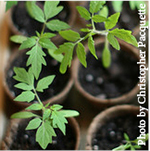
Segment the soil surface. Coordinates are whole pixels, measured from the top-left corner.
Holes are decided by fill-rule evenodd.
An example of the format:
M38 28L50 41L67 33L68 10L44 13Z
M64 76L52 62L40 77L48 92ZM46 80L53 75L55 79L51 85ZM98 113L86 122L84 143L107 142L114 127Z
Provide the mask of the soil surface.
M118 51L110 47L111 54L112 58L112 62L110 67L108 68L104 68L102 64L101 54L104 47L105 46L101 45L96 47L98 59L97 61L88 51L87 58L87 69L82 66L80 66L79 73L79 81L84 89L86 91L92 95L101 99L112 98L118 97L128 92L135 87L138 81L139 71L139 67L137 64L137 59L130 54L122 50Z
M20 123L18 129L16 133L13 137L13 142L11 146L10 145L10 150L42 150L42 149L39 145L35 140L36 131L34 130L28 130L26 131L25 129L28 123L28 120L24 120L21 124ZM55 129L55 131L57 135L57 137L53 137L53 141L51 145L50 143L46 149L47 150L73 150L75 147L76 138L74 137L75 135L73 130L72 127L67 124L66 127L66 136L64 136L62 132L58 129Z
M49 87L49 88L44 90L44 92L40 93L38 93L39 96L42 101L47 101L45 100L49 99L54 96L61 92L66 86L69 80L70 76L70 72L68 70L65 74L61 74L59 71L59 69L60 63L59 63L51 57L50 57L49 53L48 55L46 50L45 52L46 53L46 57L45 59L47 63L47 66L42 66L42 70L39 79L41 79L44 77L51 75L56 75L53 82L52 83ZM26 66L26 62L28 58L28 55L24 54L27 52L23 50L22 49L23 53L18 53L17 57L14 59L10 65L10 66L6 73L6 82L13 96L15 96L19 95L22 91L22 90L16 88L13 86L19 82L12 78L15 74L13 70L14 67L22 67L26 69L28 69ZM36 88L37 81L35 81L35 86Z
M43 27L43 24L37 21L30 17L27 11L25 6L25 2L21 1L19 1L17 5L13 8L12 15L12 20L17 29L24 35L29 36L31 36L36 35L35 31L41 32ZM60 5L64 7L64 8L58 15L50 19L50 20L53 19L58 19L65 22L68 22L70 15L70 9L67 2L60 2L59 6ZM43 8L43 2L37 2L37 5L39 5L39 7ZM51 31L46 28L45 31Z
M92 146L93 150L111 150L116 147L120 146L120 145L125 143L124 140L124 133L127 133L128 137L129 135L130 140L133 140L139 137L140 133L139 130L141 129L137 126L139 126L139 121L142 120L138 117L137 119L134 115L128 114L127 115L119 116L118 114L118 117L112 118L108 120L107 121L101 128L97 129L97 132L92 141ZM146 128L147 128L146 134L147 132L148 134L148 121L146 118L145 120L147 124ZM141 150L147 150L148 148L142 146ZM145 146L148 146L148 142L147 145Z

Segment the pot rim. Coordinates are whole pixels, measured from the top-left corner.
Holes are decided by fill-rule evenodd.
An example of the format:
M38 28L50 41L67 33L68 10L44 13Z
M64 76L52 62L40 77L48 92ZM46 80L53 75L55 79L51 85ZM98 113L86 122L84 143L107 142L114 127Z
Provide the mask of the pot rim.
M104 123L110 119L114 117L119 117L117 116L128 114L126 113L132 114L136 116L139 112L139 106L129 105L116 105L118 106L114 106L107 109L98 114L93 120L90 125L88 129L86 141L87 141L87 144L86 149L88 150L92 150L92 140L96 133L96 131L99 127L100 129Z
M66 84L66 85L63 90L54 96L43 101L42 101L44 105L45 105L50 102L52 104L56 103L54 104L62 103L64 101L72 87L74 83L74 80L73 75L70 68L69 70L68 68L68 71L70 75L70 76ZM14 51L14 52L8 60L8 64L6 66L4 71L3 78L4 80L3 81L4 89L8 95L11 100L12 101L16 104L18 104L18 105L23 107L24 108L25 108L31 105L32 103L23 102L15 101L14 100L15 96L13 96L8 86L6 79L7 72L9 68L11 63L15 58L19 56L19 54L18 50ZM22 53L26 51L27 50L20 50L23 52L19 52ZM16 49L18 48L14 48Z
M139 88L138 84L140 84L139 80L137 83L129 92L125 93L118 97L107 99L101 99L96 97L92 95L86 91L84 89L81 85L78 79L79 68L81 65L77 57L74 59L73 68L73 75L75 82L75 86L78 91L89 101L98 105L103 105L101 106L120 104L127 103L139 92ZM138 49L131 45L119 39L118 41L119 41L121 47L125 48L125 51L129 51L130 52L139 60ZM95 42L95 46L99 44L101 44L106 40L102 37L100 38L96 38ZM85 47L86 52L88 52L88 44L86 44Z
M1 145L2 150L9 150L9 146L12 144L13 140L13 133L16 133L16 129L18 128L18 123L22 120L27 120L25 119L11 119L7 129L5 137L2 142ZM79 146L80 138L80 129L78 123L74 117L69 117L71 118L67 118L68 122L72 128L75 134L76 141L74 150L78 150Z

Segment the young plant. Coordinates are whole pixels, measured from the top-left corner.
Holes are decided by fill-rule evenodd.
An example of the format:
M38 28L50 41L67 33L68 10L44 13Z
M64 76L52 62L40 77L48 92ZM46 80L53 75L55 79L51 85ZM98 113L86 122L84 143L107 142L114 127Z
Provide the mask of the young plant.
M57 104L53 105L49 105L51 104L49 103L44 106L42 102L39 97L37 92L42 92L49 87L55 77L55 75L48 76L38 80L36 87L34 83L35 80L31 66L27 72L24 68L15 67L14 70L15 74L16 74L13 78L19 82L21 82L15 85L16 88L23 90L23 92L14 99L15 101L32 103L33 100L36 100L36 103L34 103L25 109L26 111L19 112L12 115L11 118L17 118L22 119L31 118L29 123L26 128L26 130L37 130L36 133L36 140L43 149L46 149L47 145L52 142L52 137L56 136L55 130L53 129L58 128L65 136L66 134L66 126L67 122L66 118L80 115L77 111L71 110L62 110L63 106ZM32 111L39 111L37 110L41 110L41 115L33 113Z
M106 7L104 9L103 5L105 4L105 1L90 1L89 11L85 8L81 6L77 6L77 9L82 18L88 21L91 21L91 24L86 24L87 28L85 28L79 29L87 34L83 37L81 37L79 33L72 30L68 30L60 31L59 33L64 39L68 41L63 44L59 46L55 53L58 54L64 54L64 57L61 63L60 67L60 71L61 73L65 73L67 69L67 67L71 65L71 62L73 54L73 50L76 49L77 56L79 60L84 67L87 67L86 56L86 54L84 46L82 43L84 40L88 39L88 46L91 53L97 60L98 58L95 49L93 37L95 35L101 35L105 36L105 42L104 49L102 53L102 61L105 68L109 67L111 63L111 56L109 48L109 44L113 47L118 50L120 50L120 46L118 40L115 38L118 38L124 41L137 47L138 46L136 38L132 35L131 36L131 31L122 29L114 28L116 25L118 21L120 14L121 13L116 13L108 17L107 18L108 11ZM105 30L97 30L95 26L95 23L104 23L105 27Z
M11 118L21 118L25 119L27 118L31 118L29 123L26 128L26 130L36 130L36 140L43 149L46 149L47 145L52 142L52 137L56 136L55 130L53 129L58 128L65 136L66 132L66 124L68 123L66 119L68 117L78 116L80 114L76 111L72 110L62 110L63 106L57 104L55 105L50 105L50 103L44 105L38 95L40 93L47 89L52 82L56 75L52 75L39 79L40 72L41 74L42 66L46 65L45 57L46 55L42 48L45 48L51 56L55 58L56 60L61 62L63 55L56 55L54 52L57 48L53 42L49 39L55 36L55 33L45 32L45 26L52 31L56 31L57 32L70 27L69 25L62 21L55 19L51 18L55 16L62 11L63 7L58 5L60 1L46 1L44 5L44 9L43 10L38 7L35 2L31 2L27 1L26 4L29 13L31 17L40 22L44 24L41 33L35 31L36 36L28 37L17 35L11 37L11 40L22 45L18 48L21 50L24 49L28 49L26 54L29 56L26 65L28 68L28 72L25 68L14 67L15 76L13 78L19 82L15 87L22 90L22 93L15 98L14 101L33 103L25 109L26 111L16 113L11 116ZM40 115L32 112L33 111L38 111L42 111ZM36 80L37 84L34 84Z
M142 148L140 147L142 146L138 145L138 139L132 140L130 140L129 136L125 133L124 132L125 144L123 145L121 145L113 149L112 151L120 150L124 151L122 150L128 150L126 149L134 150ZM149 134L146 134L146 138L141 141L146 142L147 141L149 136L147 135Z

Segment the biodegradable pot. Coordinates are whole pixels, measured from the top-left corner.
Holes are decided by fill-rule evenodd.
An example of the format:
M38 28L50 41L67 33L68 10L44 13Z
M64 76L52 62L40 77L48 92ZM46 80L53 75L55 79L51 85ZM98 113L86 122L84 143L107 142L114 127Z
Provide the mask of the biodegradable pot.
M42 70L40 74L39 79L51 75L56 75L53 82L52 83L49 87L49 88L44 90L44 92L38 94L40 98L43 102L43 104L47 104L49 101L51 104L56 103L62 103L62 102L67 96L69 92L72 87L74 80L72 74L72 73L69 69L65 74L61 74L59 71L59 68L60 64L49 55L46 50L44 50L47 55L46 55L45 59L47 63L47 66L42 66ZM22 90L16 88L13 86L19 82L12 78L15 74L13 70L14 67L22 67L26 69L28 69L28 67L26 67L26 63L28 58L28 55L26 55L27 50L23 50L19 51L15 51L15 53L11 56L10 60L9 60L5 70L4 81L4 87L6 91L6 92L10 98L12 100L22 92ZM13 102L18 104L22 106L23 108L28 106L32 104L30 103L14 101ZM37 83L37 81L36 80L35 83L35 87Z
M124 144L124 133L127 133L131 141L139 137L140 133L140 128L138 127L140 122L140 120L145 120L146 124L145 130L146 129L147 130L146 133L148 133L148 119L147 115L144 119L144 117L141 118L136 116L139 114L140 108L136 106L126 105L119 105L121 106L117 106L109 108L105 110L96 116L91 123L88 129L87 138L87 144L86 149L89 150L111 150L116 147L121 146L119 145ZM142 146L142 150L148 149L148 143L146 146Z
M36 131L34 130L30 130L26 131L25 129L28 123L28 120L24 119L12 119L10 122L10 123L7 130L6 135L2 143L2 150L43 150L35 140L35 135ZM65 137L59 129L55 129L56 131L57 137L53 137L53 141L51 145L50 143L46 149L47 150L77 150L79 146L79 142L80 136L79 128L78 124L74 118L68 118L68 123L66 126L66 135Z
M18 34L28 36L32 36L36 34L35 31L37 31L41 32L43 27L43 24L33 19L29 16L27 11L26 10L25 6L25 2L18 2L18 5L15 6L11 9L9 11L7 15L8 15L8 20L10 28L13 34L18 35ZM67 23L71 26L73 25L75 20L76 16L75 2L67 1L63 1L59 3L64 7L63 11L61 12L55 17L52 19L58 19ZM57 34L53 39L51 40L57 43L61 43L63 39ZM40 8L43 8L43 2L37 2L37 6L38 4ZM48 31L53 32L46 28L45 31Z
M73 64L73 74L75 81L75 86L79 93L94 105L97 107L105 107L118 104L122 104L131 102L131 100L135 97L139 90L138 83L139 85L138 75L139 77L139 66L137 65L138 57L137 53L138 51L136 48L122 41L119 41L121 47L120 51L115 50L110 46L112 62L110 67L107 69L103 67L101 59L101 55L104 45L104 39L97 39L95 42L96 52L99 59L97 60L92 56L88 49L87 45L86 44L85 48L87 52L87 68L84 68L80 63L77 57L75 60Z

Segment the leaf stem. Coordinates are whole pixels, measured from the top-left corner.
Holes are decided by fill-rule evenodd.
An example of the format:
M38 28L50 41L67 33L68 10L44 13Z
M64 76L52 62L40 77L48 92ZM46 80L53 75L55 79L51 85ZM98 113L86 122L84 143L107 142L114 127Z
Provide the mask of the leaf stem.
M39 102L40 105L44 107L42 102L39 97L34 87L33 90L38 102Z
M92 19L94 14L92 14L91 23L94 31L96 29L95 26L93 19Z

